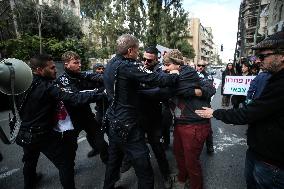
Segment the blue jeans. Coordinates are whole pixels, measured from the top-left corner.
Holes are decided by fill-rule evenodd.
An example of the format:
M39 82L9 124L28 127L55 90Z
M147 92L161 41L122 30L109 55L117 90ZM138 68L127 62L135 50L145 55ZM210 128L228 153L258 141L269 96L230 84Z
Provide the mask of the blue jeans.
M245 170L245 174L247 186L247 189L284 189L284 170L272 165L270 165L262 161L257 160L254 155L251 151L247 150L246 157Z

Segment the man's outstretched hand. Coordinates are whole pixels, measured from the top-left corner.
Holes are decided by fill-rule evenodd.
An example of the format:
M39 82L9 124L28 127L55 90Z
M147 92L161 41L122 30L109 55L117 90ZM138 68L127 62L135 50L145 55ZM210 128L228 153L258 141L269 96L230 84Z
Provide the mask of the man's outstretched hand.
M205 107L201 107L204 109L202 110L196 110L195 113L201 117L204 118L212 118L213 116L213 111L215 111L211 108Z

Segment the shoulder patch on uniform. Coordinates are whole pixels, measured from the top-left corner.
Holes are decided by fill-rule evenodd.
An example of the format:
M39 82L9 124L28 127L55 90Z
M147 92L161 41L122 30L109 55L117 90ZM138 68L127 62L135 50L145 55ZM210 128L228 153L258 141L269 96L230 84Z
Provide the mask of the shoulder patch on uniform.
M69 85L69 79L66 77L63 76L59 78L60 82L63 86Z
M139 67L138 65L138 70L146 73L154 73L152 71L144 67L145 66L140 65Z

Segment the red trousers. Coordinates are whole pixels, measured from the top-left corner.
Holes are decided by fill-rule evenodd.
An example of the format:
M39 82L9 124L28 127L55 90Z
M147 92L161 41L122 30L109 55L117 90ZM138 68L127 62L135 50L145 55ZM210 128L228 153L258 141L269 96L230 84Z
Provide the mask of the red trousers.
M181 182L185 182L188 177L190 178L190 189L203 189L203 181L201 165L200 160L200 155L202 151L205 141L210 131L210 124L196 125L192 124L190 125L176 125L174 131L174 140L173 142L174 152L176 159L179 172L178 175L178 180Z

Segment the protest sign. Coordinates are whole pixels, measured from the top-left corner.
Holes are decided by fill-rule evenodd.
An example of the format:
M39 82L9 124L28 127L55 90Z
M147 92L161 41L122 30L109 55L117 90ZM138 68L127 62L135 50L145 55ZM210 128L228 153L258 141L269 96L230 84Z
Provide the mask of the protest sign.
M247 95L247 92L250 86L251 81L256 77L254 76L226 76L225 81L224 90L224 94L242 95L245 96Z

